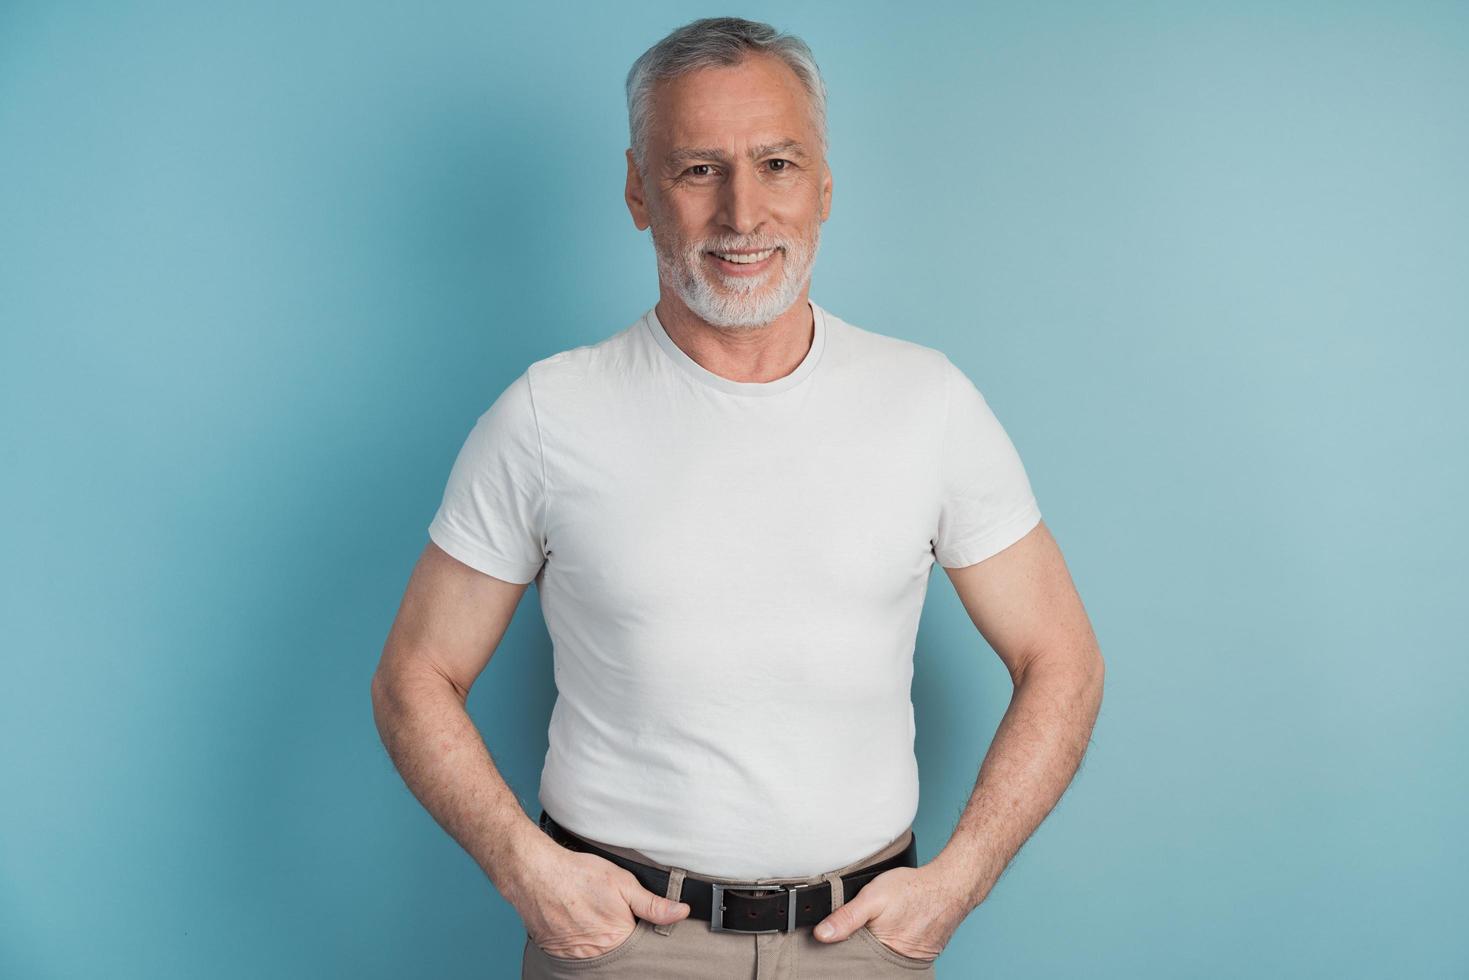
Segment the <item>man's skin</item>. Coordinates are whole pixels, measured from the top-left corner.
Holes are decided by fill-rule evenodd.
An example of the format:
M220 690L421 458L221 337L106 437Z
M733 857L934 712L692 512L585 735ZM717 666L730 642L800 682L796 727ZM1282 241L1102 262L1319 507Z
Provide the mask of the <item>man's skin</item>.
M419 557L372 681L374 715L386 748L410 789L444 829L473 857L520 915L532 940L552 955L578 959L608 951L630 935L638 917L658 924L681 920L689 909L643 889L631 873L597 856L566 850L542 833L505 783L464 707L468 693L496 649L527 586L505 582L462 564L430 542ZM945 570L971 620L1011 673L1013 693L954 834L934 859L917 868L894 868L877 877L817 927L817 939L842 942L864 925L887 946L911 957L936 958L964 918L985 899L1007 865L1064 793L1080 764L1100 707L1105 669L1095 636L1057 544L1043 521L1018 542L976 565ZM625 196L634 224L681 253L687 243L710 239L807 240L830 213L832 182L806 98L795 74L774 58L754 55L735 67L705 70L658 83L647 146L648 174L639 174L630 150ZM661 283L657 314L673 341L702 367L732 380L764 382L788 375L803 359L813 336L807 284L796 303L767 327L726 329L709 324L693 313L666 281ZM752 148L792 142L802 148L751 156ZM718 149L717 157L672 157L687 148Z

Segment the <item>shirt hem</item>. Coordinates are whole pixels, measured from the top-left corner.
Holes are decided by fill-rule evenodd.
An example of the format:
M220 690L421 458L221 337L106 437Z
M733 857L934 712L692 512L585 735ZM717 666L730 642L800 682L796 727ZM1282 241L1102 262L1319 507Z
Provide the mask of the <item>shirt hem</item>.
M1022 538L1040 522L1041 516L1038 506L1030 506L979 537L941 549L935 553L940 565L946 568L959 568L973 565L999 553Z
M449 555L480 572L513 584L529 584L539 571L542 563L531 565L510 561L488 551L462 534L436 519L428 526L428 533L431 540Z

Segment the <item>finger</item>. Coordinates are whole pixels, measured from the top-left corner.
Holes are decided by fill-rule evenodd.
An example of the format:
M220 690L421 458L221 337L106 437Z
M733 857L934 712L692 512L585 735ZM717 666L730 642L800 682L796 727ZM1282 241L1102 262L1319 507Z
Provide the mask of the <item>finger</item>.
M867 906L858 900L841 906L818 923L814 931L815 938L827 942L835 942L847 939L869 920L871 914Z
M655 923L664 924L680 921L690 913L690 906L682 902L675 902L634 884L623 893L633 913L638 917Z

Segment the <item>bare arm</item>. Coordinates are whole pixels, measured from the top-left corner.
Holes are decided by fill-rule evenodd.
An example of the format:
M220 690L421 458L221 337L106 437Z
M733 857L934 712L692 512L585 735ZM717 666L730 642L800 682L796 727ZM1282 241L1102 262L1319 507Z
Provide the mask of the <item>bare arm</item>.
M982 903L1017 852L1053 808L1073 778L1088 745L1103 695L1104 664L1095 636L1055 540L1043 522L1019 541L983 562L946 571L972 621L1005 664L1014 684L1012 699L981 766L976 784L952 838L930 864L948 877L971 909Z
M494 653L528 585L505 582L462 564L430 541L415 566L371 684L374 717L384 745L408 787L439 824L474 858L503 896L512 901L521 886L526 855L549 843L500 775L465 706L469 690Z
M600 857L561 848L531 820L499 773L465 706L469 690L494 653L527 586L500 580L463 564L430 541L416 565L372 682L373 713L384 744L410 790L441 826L468 852L519 914L533 942L552 956L574 959L602 954L629 937L639 917L657 923L679 921L690 909L647 891L630 872Z

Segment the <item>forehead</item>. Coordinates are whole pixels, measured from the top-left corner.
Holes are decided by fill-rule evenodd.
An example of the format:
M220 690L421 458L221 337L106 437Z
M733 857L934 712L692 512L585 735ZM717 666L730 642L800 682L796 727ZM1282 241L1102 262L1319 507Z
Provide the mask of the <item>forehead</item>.
M653 90L653 107L650 136L665 146L699 146L748 141L772 143L793 138L811 144L813 133L808 94L793 71L775 56L750 55L734 66L702 69L656 83Z

